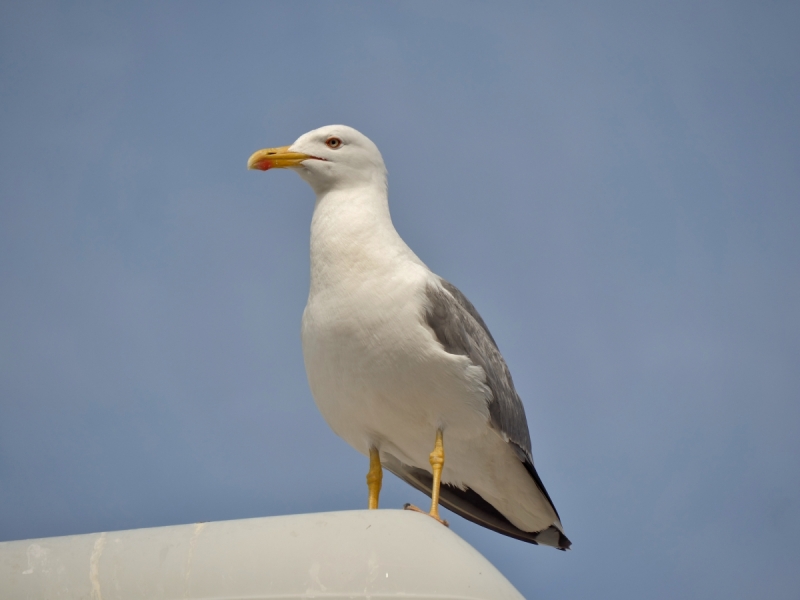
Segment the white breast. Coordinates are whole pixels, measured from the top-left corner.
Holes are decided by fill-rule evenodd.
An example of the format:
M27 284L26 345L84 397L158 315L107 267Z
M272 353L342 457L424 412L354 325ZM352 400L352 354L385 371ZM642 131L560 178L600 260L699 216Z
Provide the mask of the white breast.
M321 412L334 431L364 455L372 444L410 465L426 468L437 427L446 427L449 441L456 444L460 429L469 430L468 423L474 420L482 425L471 430L484 430L488 412L481 368L472 366L466 357L446 354L424 321L425 289L436 278L399 238L390 221L352 195L338 198L329 194L318 202L312 222L311 249L311 290L303 318L302 337L305 364L312 393Z

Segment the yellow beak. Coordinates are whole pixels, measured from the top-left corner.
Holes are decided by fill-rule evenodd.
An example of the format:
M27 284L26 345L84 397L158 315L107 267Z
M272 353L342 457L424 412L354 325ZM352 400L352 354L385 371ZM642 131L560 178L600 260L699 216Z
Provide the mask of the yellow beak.
M249 159L247 165L248 169L256 169L264 171L274 168L285 168L295 166L299 164L303 161L312 157L303 153L293 152L289 152L289 145L283 147L262 149L254 153Z

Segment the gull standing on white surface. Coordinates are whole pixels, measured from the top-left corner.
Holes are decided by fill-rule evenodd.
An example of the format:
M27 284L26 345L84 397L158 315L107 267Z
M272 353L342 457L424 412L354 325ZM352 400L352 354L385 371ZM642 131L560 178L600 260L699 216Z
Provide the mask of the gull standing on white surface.
M291 168L310 184L316 195L310 238L311 273L309 298L302 318L302 344L307 375L316 404L333 431L371 460L368 476L369 508L377 508L383 467L433 498L430 515L439 521L438 503L467 519L508 536L564 550L571 547L554 506L533 465L530 438L524 411L507 366L484 322L472 304L455 286L431 272L403 241L392 224L388 203L387 172L380 152L373 142L353 128L335 124L306 133L290 146L260 150L249 158L248 169Z

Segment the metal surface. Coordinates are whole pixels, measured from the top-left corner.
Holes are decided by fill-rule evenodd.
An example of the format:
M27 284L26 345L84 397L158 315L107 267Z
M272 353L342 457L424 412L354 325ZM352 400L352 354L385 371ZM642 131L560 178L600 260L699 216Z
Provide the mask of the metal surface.
M447 600L466 599L518 600L523 597L487 560L461 538L426 515L396 510L376 510L311 514L217 522L0 543L0 596L3 600L60 599L126 600L133 599L233 599L264 600L322 598L327 600L368 598L375 600L402 598Z

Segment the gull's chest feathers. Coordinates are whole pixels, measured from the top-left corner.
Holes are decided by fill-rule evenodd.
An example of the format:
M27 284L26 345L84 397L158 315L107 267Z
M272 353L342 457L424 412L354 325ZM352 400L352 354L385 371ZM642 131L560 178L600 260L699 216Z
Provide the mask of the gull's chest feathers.
M375 207L356 201L318 206L312 222L311 245L311 281L309 297L303 320L303 346L312 345L330 354L346 355L349 360L366 361L372 356L373 361L381 362L396 352L402 353L406 341L411 342L420 335L427 335L420 309L426 285L432 275L397 235L388 217ZM327 356L329 361L340 363L336 356Z
M312 393L320 410L334 431L358 449L364 451L369 439L382 438L402 421L413 427L443 420L450 407L457 408L472 396L479 413L485 412L484 391L475 373L465 378L465 370L472 369L465 357L446 353L425 321L426 287L437 279L401 240L388 219L361 207L354 211L347 205L334 212L318 205L312 224L311 247L311 287L302 325L303 352ZM431 400L435 396L439 407L434 415ZM428 441L420 446L427 449Z

